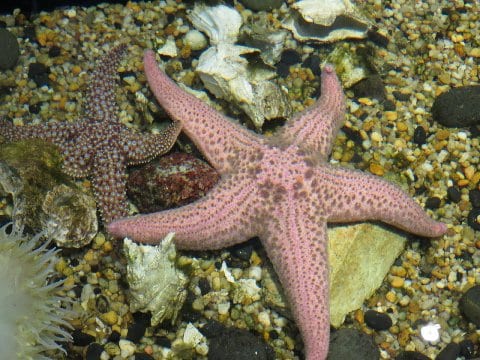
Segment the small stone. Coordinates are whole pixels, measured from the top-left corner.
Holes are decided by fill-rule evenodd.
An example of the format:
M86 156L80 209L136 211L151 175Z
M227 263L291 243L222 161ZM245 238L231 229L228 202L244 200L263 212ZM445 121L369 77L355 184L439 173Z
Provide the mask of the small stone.
M455 203L458 203L461 199L461 193L459 189L456 187L452 186L448 188L447 189L447 195L449 200Z
M367 360L375 360L380 359L380 355L379 350L375 344L372 337L361 332L355 329L346 328L333 332L331 335L330 346L328 354L328 359L344 359Z
M200 31L193 29L189 31L185 34L185 36L184 41L186 45L190 46L191 50L192 50L196 51L204 49L207 45L208 43L206 37Z
M476 189L472 189L469 193L469 198L470 202L474 208L480 208L480 190Z
M39 87L50 84L50 79L49 81L48 75L50 71L48 67L41 63L35 62L37 63L31 63L29 66L28 75L29 79L33 80L36 84Z
M453 88L437 97L432 107L432 115L434 120L447 127L466 127L480 124L480 85L472 85Z
M430 360L430 358L424 355L419 352L413 351L406 351L401 353L394 359L397 360Z
M473 208L469 213L467 217L467 223L471 228L475 230L480 231L480 208Z
M414 131L413 140L414 143L418 145L422 145L426 143L427 134L423 126L417 126Z
M282 52L280 62L285 64L288 65L293 65L301 62L301 56L296 50L292 49L287 49Z
M428 197L425 203L425 207L429 209L437 209L439 208L441 204L441 200L437 197Z
M369 310L367 311L366 311L364 316L366 324L373 329L380 331L383 330L388 330L392 325L392 320L387 314L378 312L378 311L373 310Z
M461 311L467 319L478 327L480 327L480 285L476 285L464 293L460 299L459 303L459 307Z
M460 354L460 348L459 344L455 343L451 343L446 346L446 347L442 349L435 359L436 360L455 360Z
M95 337L89 334L85 333L78 329L76 329L72 332L73 344L76 346L86 346L95 341Z
M400 288L403 287L404 283L404 279L400 277L396 276L393 276L391 282L390 282L392 287L396 288Z
M127 358L135 353L136 348L135 344L128 340L121 339L119 342L119 346L121 351L121 357L123 358Z
M16 36L9 31L3 28L0 28L0 70L6 70L11 69L17 64L18 60L20 54L18 42Z
M106 323L111 326L117 323L118 319L118 314L114 311L110 311L106 313L100 315L100 319Z
M88 360L99 360L104 350L103 346L97 343L92 343L92 344L88 346L85 359Z

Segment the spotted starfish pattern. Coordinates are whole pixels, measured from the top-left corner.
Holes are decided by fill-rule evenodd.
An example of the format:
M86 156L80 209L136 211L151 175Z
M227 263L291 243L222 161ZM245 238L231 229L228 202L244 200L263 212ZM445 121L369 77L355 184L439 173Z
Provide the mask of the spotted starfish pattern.
M175 243L180 249L203 250L218 249L239 243L258 235L282 283L304 341L306 360L326 359L329 339L327 239L326 230L327 222L350 222L370 219L383 221L401 229L423 236L434 237L444 234L447 228L445 224L431 220L419 205L397 186L373 175L328 164L333 141L344 118L345 102L341 85L331 65L326 65L322 71L321 97L315 105L294 117L273 138L265 138L249 131L182 90L157 67L153 52L147 51L144 57L147 79L157 99L174 120L181 121L185 131L221 175L221 180L203 199L180 208L114 221L107 228L116 237L129 237L141 242L156 243L171 231L175 232Z
M174 144L181 129L181 123L175 122L169 125L162 134L150 134L136 132L119 122L118 117L119 110L115 101L116 69L126 49L126 45L120 45L101 58L90 77L85 99L85 117L79 121L71 123L63 122L51 122L44 124L18 127L4 119L0 121L0 134L8 141L32 138L41 138L53 143L59 147L64 158L63 169L67 174L77 178L91 177L96 200L104 222L108 223L114 219L127 216L128 212L126 196L126 167L130 165L141 164L169 151Z

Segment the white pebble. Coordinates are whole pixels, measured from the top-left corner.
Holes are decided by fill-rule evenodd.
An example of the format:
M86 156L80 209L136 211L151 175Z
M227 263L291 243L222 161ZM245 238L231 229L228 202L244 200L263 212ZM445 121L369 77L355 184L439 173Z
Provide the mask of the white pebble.
M200 50L204 49L207 45L207 40L204 34L197 30L193 29L186 33L185 38L184 37L185 44L189 45L192 50Z
M136 348L135 344L128 340L122 339L119 341L119 345L121 352L122 359L123 358L127 358L135 353Z

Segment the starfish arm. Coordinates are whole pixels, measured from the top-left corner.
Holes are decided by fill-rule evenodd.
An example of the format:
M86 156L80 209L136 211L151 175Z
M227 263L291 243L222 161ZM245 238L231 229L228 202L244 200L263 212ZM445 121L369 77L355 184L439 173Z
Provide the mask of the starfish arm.
M346 222L368 220L380 220L408 232L427 237L435 237L443 235L447 229L445 224L431 219L423 209L405 192L398 186L372 174L363 173L359 171L330 166L324 166L317 169L316 177L321 180L316 183L315 191L325 205L327 221L336 222Z
M125 142L128 165L135 165L144 163L160 155L167 153L174 145L181 130L181 123L176 121L167 126L163 132L159 134L135 133L128 129L124 130L124 134L122 137Z
M208 159L211 165L216 168L219 173L225 173L229 166L229 158L235 157L241 152L246 156L256 153L259 143L264 143L261 137L235 123L230 119L217 111L192 95L187 93L171 80L158 66L155 60L155 54L150 50L146 50L144 57L144 67L149 85L157 100L172 118L182 123L184 131Z
M63 170L66 174L75 178L80 178L87 177L91 173L92 165L91 151L92 147L91 141L85 133L79 132L76 138L64 146L60 146L61 148L64 160L63 165ZM79 151L79 149L83 149L83 151Z
M282 284L291 308L294 318L302 336L305 348L306 360L315 360L326 359L328 349L330 328L329 313L329 288L328 277L329 271L326 245L327 243L326 224L311 217L305 216L304 212L298 207L292 206L290 202L285 202L269 222L266 233L260 236L270 259Z
M88 119L104 120L107 121L112 119L116 119L119 110L115 100L116 76L116 69L126 50L126 45L119 45L103 56L99 61L90 77L86 93L85 108L85 114Z
M116 148L107 148L97 152L93 160L92 179L93 188L96 199L104 224L108 224L115 219L127 216L128 212L126 192L126 183L127 179L126 170L126 162L124 157Z
M344 119L345 107L345 99L341 84L336 74L332 65L326 64L322 72L321 79L321 95L318 101L312 106L290 119L287 123L280 131L279 137L281 142L298 146L306 150L320 155L322 160L326 160L331 151L334 139L342 124Z
M229 180L222 180L203 198L191 204L179 208L146 215L137 216L112 222L108 227L108 232L117 237L128 237L140 242L157 243L170 232L175 232L175 243L180 249L199 250L210 250L224 248L242 242L255 235L255 229L251 223L253 219L251 206L255 199L255 192L252 184L244 186L236 183L235 179L230 178Z

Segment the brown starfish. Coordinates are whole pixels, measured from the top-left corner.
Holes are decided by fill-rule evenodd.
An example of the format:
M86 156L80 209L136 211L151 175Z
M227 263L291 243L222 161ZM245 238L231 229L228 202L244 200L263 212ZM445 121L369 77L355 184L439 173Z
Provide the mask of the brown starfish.
M116 69L126 49L126 45L119 45L101 58L91 76L85 99L85 118L73 123L54 122L38 125L18 127L5 120L0 120L0 134L8 141L13 141L30 138L41 138L53 143L59 147L64 157L63 169L67 174L78 178L90 176L93 184L94 194L104 222L108 223L117 218L123 217L128 214L125 187L127 178L126 169L127 165L133 165L143 163L169 151L175 142L181 128L180 122L175 122L168 126L162 134L149 134L136 132L119 122L117 115L119 111L115 101L115 75Z

